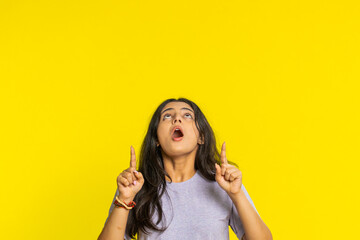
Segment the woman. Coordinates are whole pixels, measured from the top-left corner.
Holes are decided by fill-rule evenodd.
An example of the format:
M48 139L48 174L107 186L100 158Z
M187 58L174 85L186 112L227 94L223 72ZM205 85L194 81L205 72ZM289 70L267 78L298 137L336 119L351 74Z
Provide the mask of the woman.
M131 239L137 234L139 239L143 240L162 239L212 239L216 240L229 239L228 228L229 224L239 239L273 239L270 231L261 219L245 188L242 184L242 178L241 171L227 161L225 141L222 146L220 155L217 150L214 134L204 115L196 104L185 98L169 99L160 104L153 115L146 135L142 145L138 171L136 171L135 150L131 146L131 154L130 167L123 171L117 178L117 190L104 227L98 239Z

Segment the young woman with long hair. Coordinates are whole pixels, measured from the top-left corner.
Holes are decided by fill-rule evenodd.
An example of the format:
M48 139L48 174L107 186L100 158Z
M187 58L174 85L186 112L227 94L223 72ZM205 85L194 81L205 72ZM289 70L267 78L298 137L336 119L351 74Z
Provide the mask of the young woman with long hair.
M188 239L215 240L229 239L229 224L239 239L253 240L258 239L272 239L271 232L260 217L242 182L242 175L236 164L227 161L225 141L222 145L220 154L217 149L215 137L213 131L201 110L194 102L184 98L166 100L159 105L152 117L144 140L141 149L138 170L136 164L135 149L131 147L130 167L124 170L117 178L117 189L104 227L98 239L103 240L133 239L137 233L137 238L143 240L164 239L168 240L179 239Z

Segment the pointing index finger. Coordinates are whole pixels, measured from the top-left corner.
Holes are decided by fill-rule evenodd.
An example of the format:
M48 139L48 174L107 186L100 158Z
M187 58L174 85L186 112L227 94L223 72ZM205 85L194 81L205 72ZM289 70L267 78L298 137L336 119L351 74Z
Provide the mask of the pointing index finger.
M228 162L227 163L226 152L226 145L224 140L221 151L221 161L223 164L227 164Z
M131 145L130 150L131 148L130 156L131 154L130 163L130 167L134 167L136 170L136 160L135 151L133 147Z

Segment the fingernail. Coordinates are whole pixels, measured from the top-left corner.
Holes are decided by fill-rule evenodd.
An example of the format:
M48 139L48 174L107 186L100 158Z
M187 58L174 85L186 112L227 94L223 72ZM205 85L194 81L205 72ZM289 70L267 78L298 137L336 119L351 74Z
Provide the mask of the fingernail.
M138 173L138 171L134 170L135 173Z
M136 185L137 183L137 181L134 181L133 184Z

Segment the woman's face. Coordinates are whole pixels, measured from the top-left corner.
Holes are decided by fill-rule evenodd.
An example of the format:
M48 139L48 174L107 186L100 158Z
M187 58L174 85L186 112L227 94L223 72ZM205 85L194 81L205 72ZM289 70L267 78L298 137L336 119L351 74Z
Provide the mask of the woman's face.
M198 131L195 124L195 116L194 111L187 103L181 102L170 102L161 110L161 114L159 123L157 131L158 140L161 148L165 154L171 157L176 156L186 155L198 149L198 143L201 144ZM173 132L176 128L180 128L181 132L177 131Z

